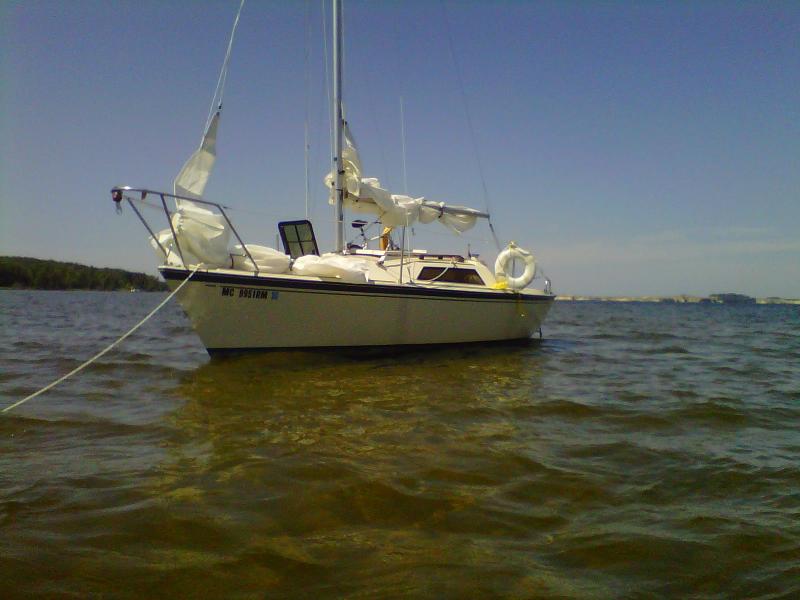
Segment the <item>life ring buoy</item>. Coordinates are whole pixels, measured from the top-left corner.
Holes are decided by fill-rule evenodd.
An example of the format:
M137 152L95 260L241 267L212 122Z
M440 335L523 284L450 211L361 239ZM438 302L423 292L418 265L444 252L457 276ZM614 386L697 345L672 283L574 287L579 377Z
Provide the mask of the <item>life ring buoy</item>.
M534 256L530 252L519 247L512 241L498 256L495 263L495 276L498 280L506 282L508 287L515 290L521 290L531 283L536 274L536 262ZM522 260L525 266L524 272L520 275L516 277L509 275L508 263L516 259Z

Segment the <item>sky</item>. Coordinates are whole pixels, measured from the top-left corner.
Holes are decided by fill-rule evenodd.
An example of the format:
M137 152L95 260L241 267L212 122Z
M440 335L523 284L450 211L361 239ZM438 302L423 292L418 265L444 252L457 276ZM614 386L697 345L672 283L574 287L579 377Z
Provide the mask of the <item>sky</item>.
M530 248L558 294L620 295L744 293L756 296L800 297L800 2L787 2L413 1L345 1L345 106L367 176L376 176L393 192L489 210L499 238ZM0 1L0 254L65 260L156 273L158 258L148 244L146 232L130 209L117 216L108 192L114 184L170 191L174 177L200 141L239 0ZM321 1L247 1L234 44L217 147L218 160L205 197L232 207L229 214L246 242L275 246L276 221L306 216L304 130L309 125L309 212L323 250L333 244L332 212L322 180L331 166L325 59L331 8ZM437 251L478 251L490 265L497 253L485 224L458 238L437 224L414 227L413 247ZM145 213L157 230L167 225L154 209Z

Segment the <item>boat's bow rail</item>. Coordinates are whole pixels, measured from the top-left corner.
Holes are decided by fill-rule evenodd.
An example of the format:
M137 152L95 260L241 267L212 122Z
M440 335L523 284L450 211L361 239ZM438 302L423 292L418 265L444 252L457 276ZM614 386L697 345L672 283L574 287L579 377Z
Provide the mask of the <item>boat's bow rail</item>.
M173 219L175 212L169 209L167 199L176 203L185 202L201 205L217 210L237 240L248 261L252 264L255 273L259 273L259 267L256 261L239 235L225 211L231 208L221 204L205 200L179 195L172 193L128 186L118 186L111 189L112 200L119 206L124 199L137 216L147 230L154 245L163 253L165 262L169 262L170 258L174 253L166 246L163 234L157 235L135 204L138 203L158 208L159 206L151 204L147 202L148 197L156 197L160 200L160 207L164 212L165 217L169 226L169 237L180 260L180 265L188 269L188 262L183 249L180 244ZM209 210L208 214L213 215L213 211Z

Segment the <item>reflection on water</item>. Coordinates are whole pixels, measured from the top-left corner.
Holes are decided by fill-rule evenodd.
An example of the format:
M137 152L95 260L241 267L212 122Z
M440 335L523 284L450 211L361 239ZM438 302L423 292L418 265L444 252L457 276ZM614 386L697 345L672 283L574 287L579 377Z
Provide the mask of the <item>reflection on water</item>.
M340 592L369 591L368 595L405 592L470 591L522 585L532 565L527 552L505 547L524 540L531 522L540 526L556 520L551 513L506 495L503 489L510 480L514 489L542 468L532 459L520 454L520 441L528 438L514 414L530 404L525 391L536 386L548 355L536 345L412 353L363 361L316 354L251 355L207 363L182 382L178 392L186 401L172 415L178 442L168 450L161 487L175 495L174 500L203 508L205 523L226 520L233 510L243 531L231 551L243 573L256 566L273 565L277 586L309 576L320 591L332 586ZM452 571L474 572L460 583L452 581ZM536 455L536 439L530 438L523 452Z
M800 315L795 307L705 307L560 303L554 307L542 342L369 356L305 353L250 354L209 361L177 307L169 307L120 350L68 383L0 419L0 596L210 597L593 597L648 596L743 597L800 595L800 473L796 464L800 445ZM163 296L147 294L6 293L0 293L5 322L0 344L0 400L8 404L80 363L146 313Z

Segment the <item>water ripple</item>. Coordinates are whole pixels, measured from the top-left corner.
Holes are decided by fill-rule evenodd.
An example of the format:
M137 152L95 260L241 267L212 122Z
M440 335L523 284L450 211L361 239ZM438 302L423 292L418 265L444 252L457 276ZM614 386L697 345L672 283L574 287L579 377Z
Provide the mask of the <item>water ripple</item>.
M800 436L800 312L797 308L581 303L556 303L541 343L359 356L297 352L209 360L177 306L170 305L123 346L71 380L0 419L0 596L5 597L185 597L196 593L199 581L206 597L691 597L791 597L800 595ZM42 293L0 291L4 327L0 342L0 399L9 404L73 368L121 334L164 297L159 294Z

